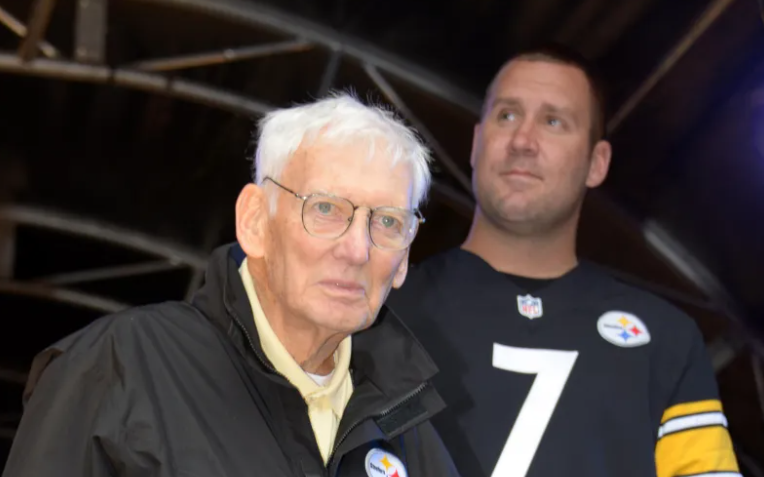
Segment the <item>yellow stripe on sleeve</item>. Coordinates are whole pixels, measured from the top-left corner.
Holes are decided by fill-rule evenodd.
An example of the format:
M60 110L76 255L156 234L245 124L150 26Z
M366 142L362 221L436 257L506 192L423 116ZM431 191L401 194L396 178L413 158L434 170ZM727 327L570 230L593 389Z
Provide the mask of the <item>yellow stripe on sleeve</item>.
M719 400L707 400L701 401L678 404L668 408L664 413L660 424L662 424L671 419L678 417L694 414L710 412L723 412L722 405Z
M726 428L721 426L694 428L666 435L658 441L655 453L657 477L669 477L702 474L713 472L739 472L738 464L734 453L730 436Z

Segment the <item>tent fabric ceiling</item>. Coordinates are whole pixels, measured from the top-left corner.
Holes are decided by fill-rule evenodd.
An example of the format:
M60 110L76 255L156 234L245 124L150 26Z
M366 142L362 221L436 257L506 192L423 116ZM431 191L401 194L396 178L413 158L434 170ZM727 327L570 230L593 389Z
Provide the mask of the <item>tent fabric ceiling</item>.
M0 246L0 305L15 314L19 328L0 336L3 412L18 415L18 382L35 351L108 310L170 298L182 299L200 283L205 254L216 245L233 239L233 202L251 173L251 134L257 113L324 95L328 88L352 88L360 95L391 102L420 130L436 151L435 187L425 211L428 220L411 252L414 261L459 243L468 229L472 204L469 188L471 132L486 84L507 56L517 49L550 39L565 42L596 60L609 84L610 109L617 119L609 128L616 155L607 185L586 200L579 247L581 254L674 301L695 317L712 351L734 438L751 467L764 464L762 406L755 379L761 369L764 298L759 291L764 280L764 195L759 192L764 181L764 28L754 0L623 0L503 2L488 0L420 1L196 0L57 0L43 38L58 54L42 48L30 64L17 59L21 39L9 29L0 28ZM0 19L7 24L12 16L34 29L34 12L49 1L0 0ZM12 435L12 418L0 435ZM250 60L228 61L238 55L253 55ZM104 8L106 23L99 26L100 8ZM150 61L170 57L183 62Z

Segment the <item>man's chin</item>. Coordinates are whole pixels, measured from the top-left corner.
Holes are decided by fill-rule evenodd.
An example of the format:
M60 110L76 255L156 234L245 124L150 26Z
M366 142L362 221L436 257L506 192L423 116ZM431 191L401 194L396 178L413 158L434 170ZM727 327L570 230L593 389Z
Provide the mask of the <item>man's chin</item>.
M358 333L367 329L372 326L375 320L375 316L370 316L367 311L361 315L355 314L347 316L340 320L345 330L350 334Z
M365 329L372 325L375 317L370 315L368 307L366 303L347 303L343 301L329 300L321 300L321 304L317 303L313 308L314 313L322 308L326 313L319 313L317 317L322 326L343 333L351 334Z
M500 203L488 210L483 210L483 214L490 221L500 228L516 226L530 221L533 215L526 204L516 204Z

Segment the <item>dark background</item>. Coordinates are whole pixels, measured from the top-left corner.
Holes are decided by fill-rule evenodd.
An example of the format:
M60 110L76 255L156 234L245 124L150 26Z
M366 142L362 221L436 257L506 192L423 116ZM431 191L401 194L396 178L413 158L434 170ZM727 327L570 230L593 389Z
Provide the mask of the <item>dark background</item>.
M424 213L428 219L411 253L414 261L460 243L467 231L473 202L469 188L471 134L484 89L506 57L521 48L552 39L573 46L596 61L607 81L614 161L609 181L588 198L581 228L580 253L681 306L696 319L709 345L744 475L761 476L764 465L764 378L762 374L764 311L764 33L760 4L753 0L520 0L269 0L0 0L0 50L0 381L0 452L4 459L21 411L21 391L31 357L41 348L103 314L129 305L184 298L199 285L205 259L211 248L234 239L233 206L236 195L249 178L252 129L258 113L322 95L330 88L352 88L362 96L393 103L423 132L436 153L436 183ZM170 57L184 61L144 63Z

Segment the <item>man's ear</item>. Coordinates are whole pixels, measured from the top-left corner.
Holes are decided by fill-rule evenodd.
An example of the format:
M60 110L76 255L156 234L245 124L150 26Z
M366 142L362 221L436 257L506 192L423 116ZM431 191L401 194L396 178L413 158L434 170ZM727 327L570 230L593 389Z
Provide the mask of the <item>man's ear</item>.
M473 131L473 135L471 151L470 160L470 164L473 169L475 168L475 163L477 159L477 155L478 151L476 150L482 131L482 123L480 122L474 125Z
M405 281L407 275L409 262L409 250L407 250L405 255L403 259L399 265L394 277L393 284L393 288L397 289L401 287Z
M600 140L595 146L592 151L588 174L586 182L587 187L594 188L602 184L607 177L611 161L612 151L612 146L607 140Z
M253 183L249 183L241 190L236 203L236 233L238 242L247 256L257 258L263 257L265 250L266 232L269 210L267 197L263 189Z

